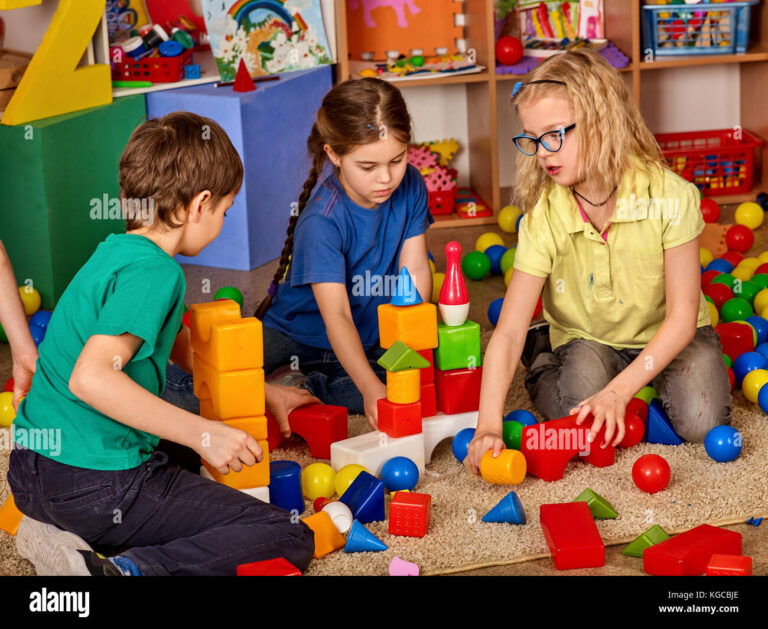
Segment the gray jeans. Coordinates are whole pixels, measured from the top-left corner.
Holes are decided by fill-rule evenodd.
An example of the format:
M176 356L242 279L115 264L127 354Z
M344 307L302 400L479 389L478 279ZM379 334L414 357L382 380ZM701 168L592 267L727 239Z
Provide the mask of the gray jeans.
M676 432L687 442L703 442L708 431L715 426L730 423L732 400L728 375L718 336L712 326L698 327L694 338L651 383L657 391L663 406ZM551 351L542 351L535 359L526 375L526 388L535 407L546 420L567 416L570 409L601 390L640 354L641 349L618 350L591 340L575 339Z

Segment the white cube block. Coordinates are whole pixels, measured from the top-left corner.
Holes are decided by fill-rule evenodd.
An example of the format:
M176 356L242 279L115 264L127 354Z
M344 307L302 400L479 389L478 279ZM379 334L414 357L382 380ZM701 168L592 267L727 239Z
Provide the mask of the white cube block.
M384 463L390 459L399 456L407 457L415 463L422 474L425 470L424 443L424 434L420 433L399 438L392 438L382 432L375 431L345 440L336 442L331 444L331 466L337 471L346 465L355 463L363 466L372 474L378 477Z
M471 412L447 415L441 414L422 419L422 432L424 439L424 459L426 463L430 463L433 450L438 444L445 439L454 437L457 433L466 428L474 428L477 426L478 414L477 410Z
M270 498L269 487L255 487L257 488L243 489L238 490L251 496L268 503L270 502ZM205 466L201 466L200 471L200 475L205 478L216 481Z

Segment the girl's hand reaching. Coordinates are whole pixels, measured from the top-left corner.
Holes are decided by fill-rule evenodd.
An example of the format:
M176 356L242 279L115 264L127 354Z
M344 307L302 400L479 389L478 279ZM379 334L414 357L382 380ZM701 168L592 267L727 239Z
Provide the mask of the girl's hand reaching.
M494 457L497 457L506 446L501 436L497 433L490 431L477 431L468 448L468 455L465 464L473 474L480 475L480 464L484 455L488 450L492 450Z
M604 448L610 445L616 446L622 441L625 433L624 420L626 408L629 401L609 385L607 387L583 401L568 412L572 415L578 413L577 424L581 425L590 413L595 417L588 438L589 443L593 442L604 423L606 428L604 441L599 447ZM615 435L614 441L610 440Z
M220 421L212 420L205 420L199 442L193 445L193 449L199 454L222 474L228 474L230 469L234 472L240 472L244 465L249 466L262 460L263 456L262 449L256 440L246 432L231 427Z
M372 430L378 430L378 408L377 401L382 398L386 398L386 385L377 378L375 383L366 389L363 393L364 409L366 418Z
M305 389L295 387L276 385L267 383L265 387L266 405L271 414L274 416L280 427L282 435L287 438L291 435L290 427L288 418L291 411L298 407L309 404L316 403L322 403L319 399L313 396Z

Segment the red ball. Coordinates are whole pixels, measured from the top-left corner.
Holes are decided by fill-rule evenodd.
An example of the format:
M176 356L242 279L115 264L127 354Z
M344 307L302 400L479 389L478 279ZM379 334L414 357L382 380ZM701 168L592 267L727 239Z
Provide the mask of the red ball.
M718 312L722 309L723 304L734 297L734 293L727 285L720 283L711 283L703 289L704 295L711 297L714 302Z
M717 275L721 274L721 271L713 270L709 270L702 273L701 278L701 286L702 290L708 286L711 282Z
M706 223L717 223L720 217L720 207L715 200L708 198L701 198L700 206L703 218Z
M503 36L497 42L495 48L495 53L498 63L504 65L513 65L519 62L523 55L523 46L520 40L511 36Z
M3 392L13 392L14 384L14 379L12 376L6 383L4 387Z
M768 274L768 263L764 263L757 267L755 271L755 275L762 274Z
M541 313L543 308L543 304L542 299L543 298L539 297L533 314L532 320L537 318Z
M321 496L316 499L313 503L314 512L318 513L322 510L324 506L332 502L330 499Z
M190 310L187 310L183 315L182 319L183 325L187 327L188 329L190 326L190 318L191 314Z
M625 434L622 440L619 444L619 447L627 448L636 445L643 437L645 433L645 425L638 413L626 412L624 420L625 430Z
M733 371L730 367L725 367L727 368L730 384L731 391L732 390L734 390L735 386L735 375Z
M737 251L728 251L723 255L719 258L724 259L731 263L734 268L746 257Z
M729 249L742 253L746 253L751 248L754 243L754 233L747 226L738 224L729 228L726 234L726 244Z
M663 457L653 454L649 454L639 457L633 466L632 473L632 477L635 484L641 490L651 494L665 489L669 483L671 476L671 471L668 463Z
M648 413L649 407L647 403L641 398L633 398L627 405L626 410L626 414L634 413L634 414L638 415L643 422L647 422Z

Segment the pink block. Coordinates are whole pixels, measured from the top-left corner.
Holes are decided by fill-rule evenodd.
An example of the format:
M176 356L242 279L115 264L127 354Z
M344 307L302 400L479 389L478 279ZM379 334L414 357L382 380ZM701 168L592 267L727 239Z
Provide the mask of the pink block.
M418 565L403 560L396 556L392 560L389 565L389 576L419 576L419 569Z

